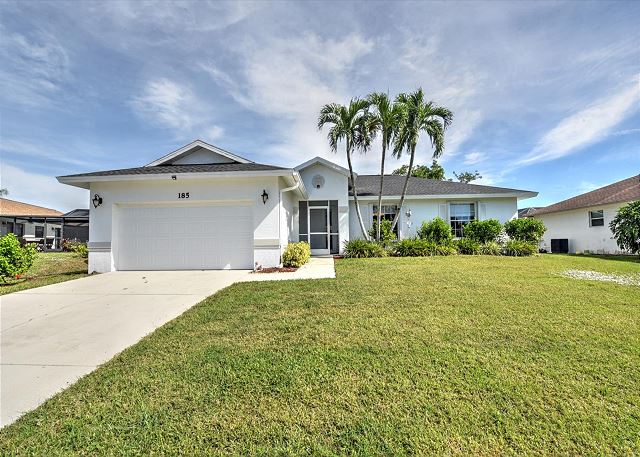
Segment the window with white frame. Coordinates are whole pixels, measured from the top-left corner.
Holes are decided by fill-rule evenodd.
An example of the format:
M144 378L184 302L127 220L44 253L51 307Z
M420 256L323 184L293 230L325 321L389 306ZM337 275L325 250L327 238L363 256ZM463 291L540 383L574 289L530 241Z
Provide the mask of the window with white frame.
M602 210L597 210L595 211L589 211L589 221L590 227L604 226L604 211Z
M459 238L463 237L463 230L465 225L476 219L476 207L475 203L449 203L449 209L450 223L454 237Z
M397 205L381 205L381 220L386 220L393 221L399 209ZM372 228L374 222L377 222L378 209L378 205L373 205L373 211ZM393 231L398 235L398 224Z

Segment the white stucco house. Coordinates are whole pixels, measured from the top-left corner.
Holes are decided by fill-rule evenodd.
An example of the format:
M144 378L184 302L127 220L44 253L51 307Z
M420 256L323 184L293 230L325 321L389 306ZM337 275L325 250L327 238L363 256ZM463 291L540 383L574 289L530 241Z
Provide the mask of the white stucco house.
M617 213L618 209L628 203L640 199L640 174L603 187L533 211L531 217L542 220L547 229L540 247L550 252L589 253L608 254L623 254L618 246L609 227L610 223Z
M142 167L87 173L58 177L59 182L90 190L89 271L188 269L250 269L257 266L270 267L279 265L282 251L290 241L309 241L313 255L339 254L343 249L345 241L362 236L350 192L348 170L319 156L291 169L257 163L198 140ZM400 210L399 237L414 236L421 222L439 216L449 221L456 232L469 220L495 218L503 222L516 217L518 200L536 196L537 192L452 182L412 178L403 208L398 208L403 176L386 176L382 209L385 218L391 218ZM370 228L377 210L377 192L380 176L360 175L356 181L363 217Z

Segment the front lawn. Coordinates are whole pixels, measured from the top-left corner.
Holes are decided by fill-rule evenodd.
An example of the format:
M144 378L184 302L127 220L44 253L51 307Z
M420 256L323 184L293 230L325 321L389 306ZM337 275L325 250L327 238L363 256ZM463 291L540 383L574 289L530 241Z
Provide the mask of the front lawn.
M227 288L171 322L0 433L2 454L244 454L399 455L406 454L546 454L595 455L640 453L640 287L565 278L557 274L569 268L631 275L640 273L640 262L583 257L546 255L534 258L478 257L392 258L337 261L337 280L318 280L242 283Z
M79 278L87 275L87 260L79 257L77 254L69 252L38 252L32 266L19 280L9 280L5 283L0 282L0 295L56 283Z

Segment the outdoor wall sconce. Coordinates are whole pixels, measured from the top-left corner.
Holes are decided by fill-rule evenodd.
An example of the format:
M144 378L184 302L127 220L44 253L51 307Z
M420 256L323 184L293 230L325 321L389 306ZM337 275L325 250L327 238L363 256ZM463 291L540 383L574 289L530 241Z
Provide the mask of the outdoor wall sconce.
M412 214L412 212L410 208L408 210L407 208L406 215L409 219L410 218Z
M102 204L103 200L98 194L95 194L92 200L92 201L94 208L96 208Z
M263 193L261 195L263 203L263 204L267 204L266 203L269 197L268 192L267 194L266 189L263 189Z
M175 181L176 179L177 181L177 176L176 175L172 175L171 178L171 179Z

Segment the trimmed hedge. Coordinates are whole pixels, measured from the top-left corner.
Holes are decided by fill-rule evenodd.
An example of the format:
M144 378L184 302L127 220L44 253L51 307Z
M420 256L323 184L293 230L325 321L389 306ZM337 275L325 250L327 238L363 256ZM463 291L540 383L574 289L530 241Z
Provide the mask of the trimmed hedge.
M394 245L393 252L394 256L405 257L434 256L436 255L445 256L456 254L456 249L451 245L446 245L438 244L432 241L415 238L408 238L400 241Z
M468 238L481 243L495 242L502 231L503 226L497 219L489 219L480 221L476 220L471 222L464 226L463 233L465 238Z
M298 242L294 243L289 243L282 255L282 262L284 267L298 268L307 263L311 256L310 245L306 242Z
M486 255L497 256L502 255L502 246L498 243L494 241L490 241L485 243L480 246L480 255Z
M443 219L437 217L428 222L426 220L417 231L418 238L433 242L439 245L449 245L452 241L453 237L450 225L446 223Z
M36 256L36 251L33 245L29 244L21 247L20 242L14 233L10 233L0 238L0 277L4 282L8 278L14 279L28 270L31 266Z
M519 219L514 219L509 221L504 224L504 228L508 236L513 240L517 240L536 243L539 243L546 230L546 228L541 220L530 218L523 218Z

